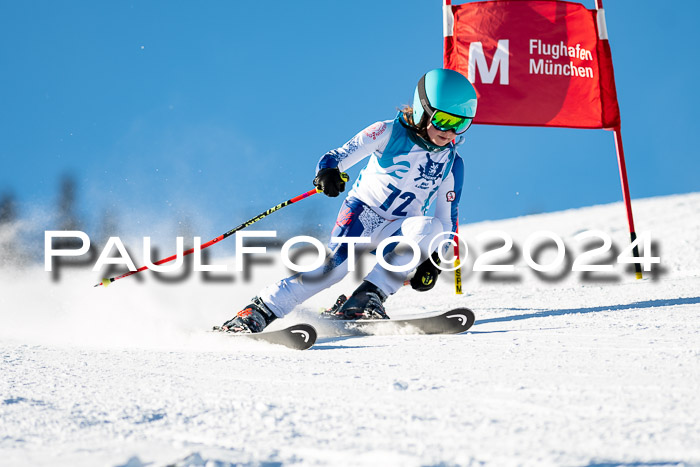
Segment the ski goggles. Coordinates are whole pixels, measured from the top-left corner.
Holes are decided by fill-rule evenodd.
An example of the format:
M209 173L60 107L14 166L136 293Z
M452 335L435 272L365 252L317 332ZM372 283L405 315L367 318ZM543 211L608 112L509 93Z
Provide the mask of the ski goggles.
M453 130L457 134L462 134L467 130L473 121L473 117L462 117L438 110L437 110L432 114L431 123L435 129L442 131L448 131Z

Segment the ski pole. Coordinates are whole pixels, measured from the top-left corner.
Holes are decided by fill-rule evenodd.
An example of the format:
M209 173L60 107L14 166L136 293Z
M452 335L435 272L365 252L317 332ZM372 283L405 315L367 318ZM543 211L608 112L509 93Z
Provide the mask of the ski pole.
M319 188L315 188L290 199L271 208L243 223L223 234L201 245L200 251L212 245L221 241L239 231L255 223L273 213L287 206L307 198L317 193L323 192ZM128 272L118 276L104 279L99 283L94 285L94 287L107 286L115 281L132 275L145 270L150 269L146 266L142 266L136 270ZM177 258L177 254L152 263L155 265L160 265L171 261ZM183 257L193 253L194 247L182 253ZM345 182L349 181L349 176L345 173L341 173L341 177Z

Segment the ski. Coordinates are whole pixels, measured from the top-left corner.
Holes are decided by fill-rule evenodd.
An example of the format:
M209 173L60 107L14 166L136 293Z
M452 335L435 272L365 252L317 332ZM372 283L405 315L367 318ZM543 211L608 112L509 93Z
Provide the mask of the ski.
M456 308L436 315L411 317L395 319L365 319L346 321L340 320L334 321L340 324L338 331L346 335L417 334L457 334L467 331L475 323L475 314L468 308Z
M220 326L214 326L213 331L222 333L230 337L269 343L278 345L282 345L295 350L305 350L310 348L315 342L317 338L317 332L315 328L308 324L301 323L293 325L283 329L274 331L265 331L258 333L235 333L223 331Z

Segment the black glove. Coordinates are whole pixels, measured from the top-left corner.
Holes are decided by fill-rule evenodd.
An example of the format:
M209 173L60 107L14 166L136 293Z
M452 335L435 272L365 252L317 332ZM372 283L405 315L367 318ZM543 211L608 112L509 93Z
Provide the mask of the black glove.
M314 186L318 188L326 195L330 197L336 197L345 190L345 181L341 176L341 171L337 168L322 168L317 174L313 181Z
M435 264L440 265L440 259L437 252L435 252L431 255L435 265L431 262L430 258L427 259L417 267L415 274L410 281L410 283L413 289L422 292L427 291L432 289L436 283L441 270Z

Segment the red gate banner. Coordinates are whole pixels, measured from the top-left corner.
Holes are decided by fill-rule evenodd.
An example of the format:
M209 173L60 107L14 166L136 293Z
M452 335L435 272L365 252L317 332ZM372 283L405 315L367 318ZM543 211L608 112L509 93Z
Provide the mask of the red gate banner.
M499 125L542 126L581 128L616 128L621 124L610 51L603 20L599 31L596 11L587 9L581 4L552 0L497 0L445 6L445 31L444 66L466 75L474 85L479 97L478 110L474 123Z

